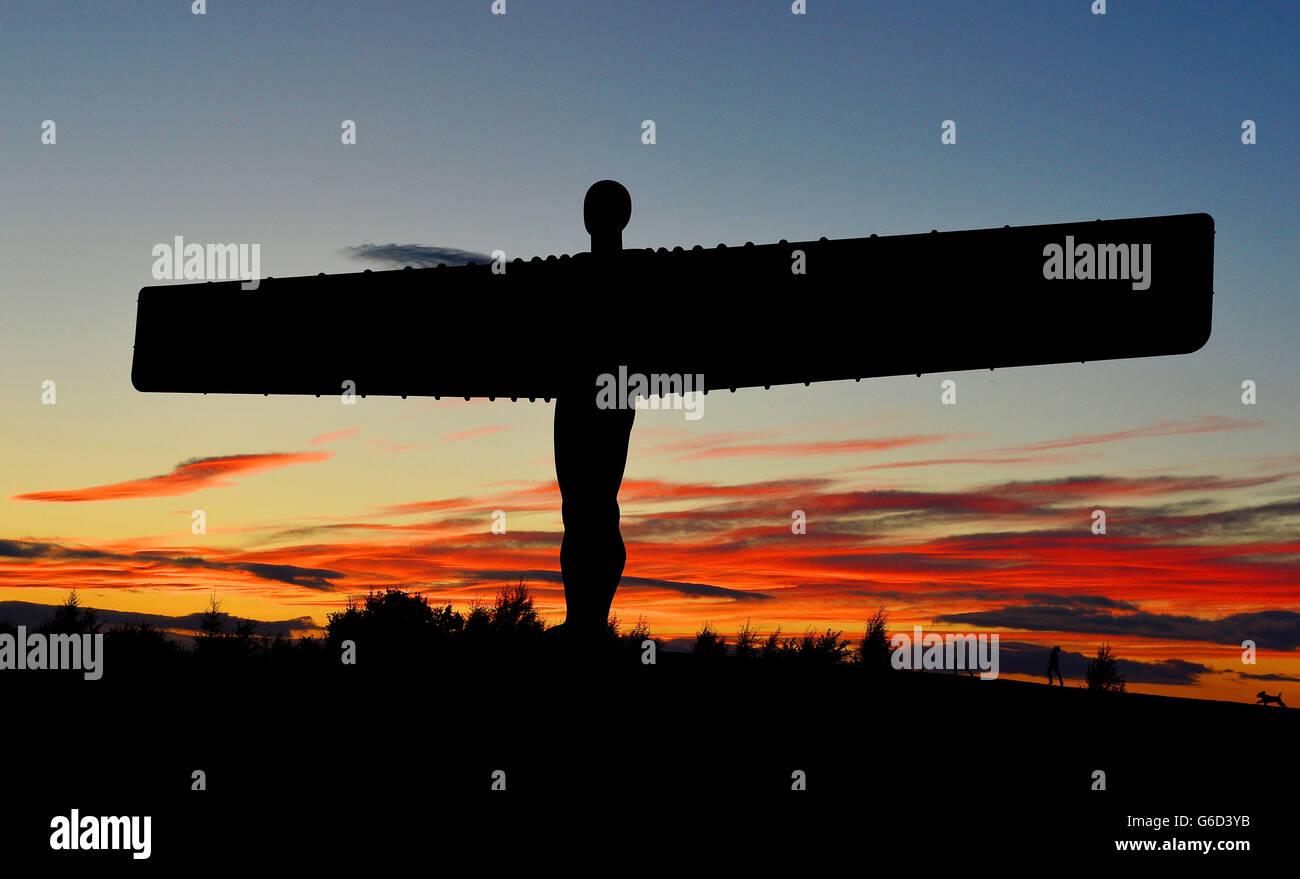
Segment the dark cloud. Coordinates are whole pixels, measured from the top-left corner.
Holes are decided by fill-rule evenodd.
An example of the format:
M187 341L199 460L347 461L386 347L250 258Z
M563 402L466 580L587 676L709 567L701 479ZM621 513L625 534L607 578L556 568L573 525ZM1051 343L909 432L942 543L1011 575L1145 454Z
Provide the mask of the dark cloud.
M1276 673L1258 674L1232 671L1227 673L1232 674L1241 679L1274 682L1300 682L1300 677Z
M98 609L94 610L105 627L110 627L145 622L153 626L169 630L200 631L200 612L179 616ZM34 629L49 620L56 610L56 606L20 601L0 601L0 620ZM323 630L309 617L273 621L256 621L256 635L292 637L296 633L318 632ZM226 620L225 631L233 631L235 625L244 619L225 614Z
M1153 662L1129 660L1117 657L1118 672L1131 684L1196 684L1201 675L1214 674L1216 670L1206 665L1175 659ZM999 642L999 673L1046 677L1046 671L1050 655L1050 647L1022 642ZM1086 669L1092 657L1076 652L1061 651L1060 666L1064 678L1073 686L1084 681Z
M648 578L624 576L620 582L619 590L660 589L672 591L690 597L712 597L727 598L739 602L760 602L772 600L772 596L762 592L740 590L707 584ZM511 570L477 570L465 573L470 576L491 581L514 582L520 579L559 584L563 582L561 572L540 569L527 571Z
M1293 530L1293 520L1300 517L1300 499L1293 499L1205 513L1193 512L1184 505L1170 505L1126 510L1124 516L1124 532L1126 536L1164 539L1168 540L1216 535L1231 532L1237 536L1288 537Z
M635 588L656 588L669 590L691 597L724 597L740 602L760 602L773 600L773 596L759 592L732 589L713 585L650 578L628 577L624 576L621 582L620 589L627 587Z
M230 563L228 567L248 572L264 580L279 582L324 591L332 589L334 585L326 578L336 578L344 576L342 573L323 569L304 568L292 565L256 563Z
M990 610L941 615L934 617L936 623L950 623L993 632L1001 628L1054 631L1186 641L1197 641L1238 646L1245 640L1253 640L1260 649L1293 650L1300 646L1300 613L1278 610L1240 613L1210 620L1189 616L1154 613L1144 611L1112 613L1087 604L1065 602L1061 603L1011 606Z
M345 574L333 570L305 568L292 565L213 561L193 556L178 556L156 551L143 551L135 553L122 553L66 547L59 544L34 541L0 540L0 558L44 559L54 561L76 560L81 561L123 562L133 565L191 568L225 571L240 571L252 574L260 579L324 591L332 591L335 585L329 580L344 578Z
M450 266L465 265L471 263L485 264L492 261L490 256L452 248L396 243L392 244L368 244L346 248L344 252L354 259L385 263L400 267L409 266L421 268L434 267L441 264Z
M1138 606L1129 602L1122 601L1099 595L1066 595L1032 592L1022 593L1022 598L1037 602L1041 605L1053 605L1071 607L1098 607L1134 611L1139 610Z

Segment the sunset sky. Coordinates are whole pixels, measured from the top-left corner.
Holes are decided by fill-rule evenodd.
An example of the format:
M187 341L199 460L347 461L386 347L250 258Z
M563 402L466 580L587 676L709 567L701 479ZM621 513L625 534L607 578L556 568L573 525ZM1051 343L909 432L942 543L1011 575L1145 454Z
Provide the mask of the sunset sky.
M1042 676L1034 651L1061 644L1067 680L1103 641L1128 661L1131 690L1246 701L1300 682L1300 352L1297 56L1300 11L1290 2L1119 3L1095 17L1086 2L921 3L809 0L807 16L791 16L789 4L509 2L507 16L490 16L489 3L212 3L197 17L186 2L99 5L9 0L0 9L0 259L6 267L0 338L0 618L20 619L78 589L86 603L107 611L184 618L218 595L227 611L311 635L333 608L373 587L408 586L461 606L523 576L551 622L564 618L550 404L476 401L144 395L129 384L136 301L160 241L259 242L264 276L392 268L348 249L392 242L526 256L585 251L581 197L596 179L620 179L634 198L625 246L717 245L1201 212L1216 218L1214 331L1207 346L1191 356L710 394L698 422L671 411L639 413L620 499L629 561L613 610L627 623L644 614L658 636L687 636L701 625L841 629L851 638L882 604L895 627L1001 633L1006 671ZM789 304L860 324L863 347L885 334L848 290L831 301ZM690 334L690 292L668 289L647 332ZM490 325L500 313L485 302L481 356L540 362L548 349L496 350ZM753 291L712 291L747 307L773 307ZM771 356L794 359L818 341L801 337ZM958 405L940 405L941 379L957 380ZM340 144L342 120L357 121L357 145ZM1242 640L1259 643L1258 664L1241 664ZM957 145L939 143L944 119L958 122ZM1106 510L1107 534L1091 534L1092 510ZM1257 122L1258 144L1240 143L1244 119ZM506 511L508 534L491 534L492 511ZM656 121L657 144L640 143L643 119ZM40 143L44 119L57 122L57 143ZM1258 404L1242 404L1242 381L1257 383ZM807 534L791 533L793 510L807 513ZM207 534L190 533L194 510L205 512ZM56 405L42 404L44 381L56 382ZM429 326L431 348L450 330Z

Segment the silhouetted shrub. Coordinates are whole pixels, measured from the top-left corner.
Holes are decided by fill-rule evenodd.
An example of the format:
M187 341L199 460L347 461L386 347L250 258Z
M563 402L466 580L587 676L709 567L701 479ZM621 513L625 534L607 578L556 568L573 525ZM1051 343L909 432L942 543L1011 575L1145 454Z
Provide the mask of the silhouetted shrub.
M329 612L323 636L293 639L278 633L274 638L258 635L258 621L235 618L222 610L222 602L214 594L198 617L191 650L166 632L143 621L116 626L105 633L106 649L114 655L113 665L171 671L184 668L253 673L301 671L353 674L362 671L426 673L431 663L465 661L468 669L496 665L498 671L517 670L537 651L550 650L544 622L523 579L502 588L491 602L475 599L462 614L448 602L433 604L425 594L396 588L370 591L364 598L349 598L341 610ZM734 650L708 621L697 631L691 649L696 657L710 661L755 663L754 667L836 666L854 658L865 667L888 667L889 647L885 612L881 607L868 623L863 641L854 652L839 630L807 631L800 637L783 638L780 626L764 639L749 619L737 630ZM605 642L582 647L596 649L599 660L641 657L648 640L663 649L643 615L625 632L615 614L607 619ZM83 608L74 590L41 630L94 634L101 624L94 609ZM357 664L344 666L340 661L345 641L355 643ZM16 626L0 624L0 631L16 633Z
M786 645L798 661L818 665L834 665L845 661L852 652L848 641L841 638L842 631L836 631L829 629L819 635L809 628L800 639L794 639Z
M92 609L82 607L77 591L73 589L69 594L65 602L57 607L51 619L40 626L37 631L46 634L52 633L73 634L97 634L101 628L97 613Z
M849 642L841 637L842 632L829 629L820 634L811 628L800 637L781 638L781 630L779 626L767 639L757 653L758 658L766 664L779 666L831 666L841 664L849 659L853 652Z
M399 664L414 668L456 650L469 650L477 660L511 657L540 643L545 625L523 580L501 589L490 604L479 599L473 600L465 614L456 611L449 602L435 606L424 594L392 588L368 594L362 601L350 600L343 610L328 614L324 651L338 658L344 641L352 640L357 648L357 666L368 663L391 668Z
M632 629L619 636L632 643L639 649L643 640L657 640L652 637L647 617L640 615Z
M616 654L630 659L641 657L645 650L645 641L654 642L656 651L664 647L662 641L652 636L648 621L642 614L630 630L622 631L618 617L612 613L607 621L606 634L615 648Z
M692 651L696 656L708 659L717 659L727 656L727 646L725 638L721 636L706 622L697 632Z
M440 646L445 636L462 628L457 621L458 615L446 608L433 608L424 594L389 588L379 592L371 591L360 604L350 599L343 611L327 614L326 652L341 657L343 641L352 641L356 646L357 666L380 667L417 663L431 650Z
M471 601L464 619L464 625L463 629L466 635L472 639L483 640L492 629L492 614L485 602L478 598L471 599Z
M166 672L174 670L181 659L182 650L179 644L162 629L141 620L136 622L115 626L104 633L104 653L111 657L111 671L126 667L132 671Z
M226 668L243 666L258 658L263 651L262 639L256 636L257 620L235 619L221 610L222 601L214 595L210 597L207 609L199 614L199 629L194 638L194 654L197 661L204 666ZM226 631L226 623L233 620L235 624L230 631Z
M756 657L759 651L758 641L759 635L758 631L751 626L749 619L737 632L736 640L734 648L734 655L738 660L747 661Z
M500 590L490 611L490 623L492 628L499 633L513 633L536 634L544 630L544 624L535 607L535 603L522 578L514 587L508 586Z
M225 620L228 615L221 611L221 601L213 594L209 600L208 608L201 613L199 618L200 626L198 637L211 639L220 637L223 633Z
M1087 689L1100 692L1125 692L1126 680L1124 676L1119 673L1117 664L1109 644L1103 644L1098 650L1096 656L1090 661L1085 673Z
M767 638L759 654L760 658L769 662L779 660L784 654L784 643L781 637L781 628L779 625Z
M884 607L880 607L867 622L864 635L858 646L856 660L862 669L874 673L892 670L891 661L892 649L888 632L888 616Z

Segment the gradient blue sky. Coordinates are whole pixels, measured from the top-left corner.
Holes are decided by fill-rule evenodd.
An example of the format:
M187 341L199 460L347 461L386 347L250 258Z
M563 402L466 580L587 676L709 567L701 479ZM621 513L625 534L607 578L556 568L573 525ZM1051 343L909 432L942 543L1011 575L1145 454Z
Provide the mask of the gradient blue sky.
M227 520L281 522L480 491L485 484L551 479L549 408L477 405L428 408L397 400L367 400L364 414L321 400L156 397L135 393L128 382L136 293L150 278L156 242L260 242L263 274L279 276L360 269L342 250L363 243L418 243L527 257L586 249L580 202L589 183L608 176L624 182L634 197L627 246L715 245L1209 211L1217 220L1215 329L1208 345L1192 357L962 375L959 407L938 406L938 376L710 397L703 429L819 442L867 433L979 435L990 447L1207 417L1256 419L1255 429L1124 445L1100 460L1066 470L1047 461L995 477L1039 479L1098 472L1245 469L1296 453L1300 251L1297 231L1300 6L1281 2L1122 2L1095 17L1088 2L810 2L807 16L791 16L788 2L509 2L507 16L489 15L490 0L451 3L209 2L207 16L192 16L188 1L96 4L7 0L0 8L0 259L5 267L0 346L0 479L5 495L97 485L161 473L194 456L304 450L309 437L363 425L374 451L252 479ZM84 541L189 535L184 500L83 506L3 501L0 536ZM725 458L685 463L636 457L660 436L642 419L628 477L740 482L842 473L876 460ZM889 330L860 318L851 291L841 301L800 305L826 310L828 320L863 320L864 341ZM927 469L931 490L995 478L972 467ZM1261 405L1247 411L1238 400L1243 378L1258 381ZM58 380L59 406L40 406L40 382ZM339 144L341 120L358 122L358 145ZM507 424L469 444L438 438ZM1259 144L1240 144L1241 120L1257 121ZM957 121L958 144L940 145L940 122ZM42 119L58 123L58 145L40 144ZM656 120L657 144L640 143L641 120ZM896 474L882 473L877 485L904 484Z

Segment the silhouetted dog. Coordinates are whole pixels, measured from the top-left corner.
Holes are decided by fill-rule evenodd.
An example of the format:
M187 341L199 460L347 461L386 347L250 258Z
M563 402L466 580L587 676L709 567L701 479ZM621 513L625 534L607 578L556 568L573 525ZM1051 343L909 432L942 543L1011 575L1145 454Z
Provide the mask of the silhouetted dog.
M1256 704L1260 704L1267 705L1275 702L1281 707L1287 707L1282 700L1280 690L1278 696L1271 696L1262 691L1257 694L1258 699Z

